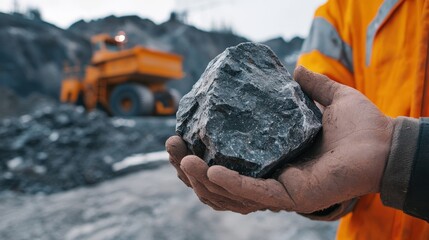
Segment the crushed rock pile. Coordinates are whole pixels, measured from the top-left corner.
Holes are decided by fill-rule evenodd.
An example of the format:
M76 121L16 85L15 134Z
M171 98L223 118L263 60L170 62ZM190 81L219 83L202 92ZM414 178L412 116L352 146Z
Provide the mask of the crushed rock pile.
M32 111L35 109L38 109L47 105L53 105L57 103L54 99L36 92L33 93L26 97L21 97L17 95L14 91L4 86L0 86L0 119L8 117L16 117Z
M73 188L78 186L94 184L121 174L112 170L112 165L133 154L164 150L165 140L174 133L175 120L171 118L130 119L110 118L100 111L87 112L81 107L54 104L45 106L30 114L0 119L0 191L7 190L29 193L52 193Z

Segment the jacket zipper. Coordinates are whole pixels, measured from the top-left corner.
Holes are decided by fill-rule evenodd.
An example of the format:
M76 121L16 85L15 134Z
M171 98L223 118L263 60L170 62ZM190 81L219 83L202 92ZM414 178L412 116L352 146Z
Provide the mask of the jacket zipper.
M426 99L427 91L427 87L429 75L429 29L425 29L426 31L426 50L424 74L423 91L421 109L421 117L428 117L429 115L426 114L427 113L429 114L429 110L426 110L427 102L429 99ZM429 11L428 6L427 8L427 4L429 3L425 2L426 8L424 11ZM429 28L428 24L425 24L424 28ZM423 16L429 15L427 12L423 14L425 15Z

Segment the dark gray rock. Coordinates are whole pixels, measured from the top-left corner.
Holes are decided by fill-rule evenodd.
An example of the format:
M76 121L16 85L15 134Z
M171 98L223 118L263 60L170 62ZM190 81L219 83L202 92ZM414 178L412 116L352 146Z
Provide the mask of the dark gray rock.
M290 162L307 146L311 143L321 127L321 113L315 105L303 92L272 51L265 45L250 43L244 43L226 50L211 61L202 76L189 93L181 100L177 116L176 132L186 141L192 152L202 158L210 165L221 165L237 171L242 174L255 177L268 177L277 169L286 163Z

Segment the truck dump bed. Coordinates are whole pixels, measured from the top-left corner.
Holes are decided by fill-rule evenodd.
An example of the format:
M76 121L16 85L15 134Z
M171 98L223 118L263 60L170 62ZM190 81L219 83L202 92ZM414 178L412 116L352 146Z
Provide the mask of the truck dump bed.
M100 78L113 78L131 76L141 79L146 79L149 81L155 77L158 81L164 79L166 80L171 79L179 79L183 78L184 74L182 70L182 63L183 61L181 56L174 54L162 52L141 47L136 47L131 49L118 52L104 52L99 55L95 54L93 59L92 64L100 69Z

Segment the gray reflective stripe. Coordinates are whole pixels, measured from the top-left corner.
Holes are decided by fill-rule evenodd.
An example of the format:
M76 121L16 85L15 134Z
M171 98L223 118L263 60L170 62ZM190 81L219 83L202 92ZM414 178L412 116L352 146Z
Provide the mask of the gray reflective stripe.
M366 64L367 66L371 63L370 62L375 35L377 31L390 12L391 12L393 8L399 0L385 0L379 9L377 14L376 17L372 20L367 29L366 38Z
M309 35L306 39L303 45L302 49L302 53L307 53L316 50L329 57L333 58L337 60L343 65L351 72L353 73L353 52L351 47L341 39L341 38L334 26L325 19L320 17L314 18Z

